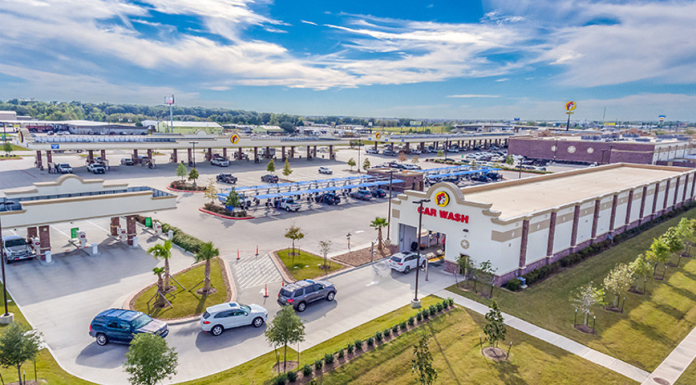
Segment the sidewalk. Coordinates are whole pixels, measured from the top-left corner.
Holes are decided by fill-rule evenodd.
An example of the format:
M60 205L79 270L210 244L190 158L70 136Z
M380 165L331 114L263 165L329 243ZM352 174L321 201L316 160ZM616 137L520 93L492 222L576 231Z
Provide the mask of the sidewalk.
M656 369L649 377L642 382L642 385L669 384L674 384L696 357L696 327L684 339ZM666 380L667 382L662 381L658 382L660 380Z
M506 313L502 313L506 324L507 325L544 341L616 372L638 382L645 383L646 379L650 376L650 373L607 355L594 350L560 335L543 329ZM484 315L489 311L489 307L446 290L443 290L434 294L444 298L451 297L459 305ZM693 343L696 344L696 334L690 333L694 335Z

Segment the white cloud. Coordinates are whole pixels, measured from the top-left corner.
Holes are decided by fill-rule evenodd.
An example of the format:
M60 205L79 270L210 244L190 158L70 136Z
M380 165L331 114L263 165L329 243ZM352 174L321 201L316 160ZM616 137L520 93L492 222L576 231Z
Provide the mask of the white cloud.
M446 97L451 98L497 98L501 96L499 95L494 95L474 94L460 94L458 95L450 95Z
M310 21L302 20L301 19L301 23L317 26L319 24Z
M511 80L508 78L500 78L495 80L497 82L505 82Z

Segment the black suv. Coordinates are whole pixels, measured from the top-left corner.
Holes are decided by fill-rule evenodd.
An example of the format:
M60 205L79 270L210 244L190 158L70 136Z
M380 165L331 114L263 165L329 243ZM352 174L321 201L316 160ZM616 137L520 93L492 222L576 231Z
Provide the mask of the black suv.
M230 174L220 173L222 174L218 174L216 178L218 182L220 182L230 184L234 184L237 182L238 178Z
M135 311L119 309L110 309L100 313L92 320L89 330L89 335L96 338L97 345L104 346L110 342L127 344L131 342L135 334L144 333L152 333L165 338L169 332L167 323L159 320L155 320L143 313Z
M372 189L371 192L372 196L376 198L382 198L386 197L387 194L385 190L377 188L376 189Z
M261 177L261 181L263 182L270 183L278 183L279 179L278 176L271 174L266 174Z
M303 312L309 303L321 300L333 301L336 293L336 288L332 283L325 281L315 281L307 279L284 286L280 291L278 295L278 303L282 306L287 305L291 305L299 312Z
M337 205L340 203L341 199L337 194L330 192L319 196L318 201L324 204L331 205Z

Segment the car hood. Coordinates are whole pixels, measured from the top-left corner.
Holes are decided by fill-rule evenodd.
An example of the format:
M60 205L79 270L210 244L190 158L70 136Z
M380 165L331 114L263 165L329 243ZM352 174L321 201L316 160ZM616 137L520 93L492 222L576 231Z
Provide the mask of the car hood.
M137 329L136 332L141 333L154 333L159 331L166 330L168 326L166 322L155 319L152 320L152 321L145 325L140 328Z
M21 246L17 246L7 247L6 250L11 253L17 253L26 252L29 248L29 246L27 245L19 245Z
M266 314L268 313L266 309L260 305L252 304L247 306L251 307L249 308L251 309L251 313L256 314Z

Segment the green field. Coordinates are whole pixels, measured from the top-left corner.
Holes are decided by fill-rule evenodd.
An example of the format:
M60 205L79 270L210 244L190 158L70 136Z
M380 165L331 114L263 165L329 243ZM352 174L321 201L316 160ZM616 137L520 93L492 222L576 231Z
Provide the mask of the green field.
M696 384L696 361L694 361L684 372L675 383L675 385L691 385Z
M324 263L324 259L323 258L307 252L295 249L295 253L300 255L291 256L292 249L286 249L275 252L287 268L290 273L295 280L309 279L322 276L342 269L344 266L340 264L333 262L329 259L327 265L331 268L327 271L323 269Z
M515 293L497 288L493 295L503 311L546 329L559 334L645 370L651 373L696 325L696 259L681 259L682 269L668 268L664 281L648 279L646 296L627 292L624 313L615 313L599 308L595 309L597 334L593 335L581 333L573 328L574 308L570 301L571 293L578 287L590 281L600 286L607 273L618 263L629 263L648 248L654 238L659 237L668 227L676 225L682 216L696 217L696 209L656 226L633 238L558 274L521 292ZM489 300L451 286L449 290L483 303L488 304ZM660 266L658 273L663 272Z
M212 295L203 296L195 292L203 287L202 283L194 289L190 291L189 290L204 279L204 274L205 264L202 264L184 273L176 274L173 277L185 287L183 289L178 286L174 280L170 280L170 285L176 285L178 290L166 294L166 298L173 304L173 307L158 308L153 310L151 306L154 302L153 299L148 306L148 302L155 294L157 289L156 285L145 291L141 296L136 299L135 309L159 319L172 319L193 316L203 313L207 307L224 302L227 296L227 292L220 265L217 260L211 261L211 287L216 288L217 292ZM153 274L152 279L156 282L157 277Z

